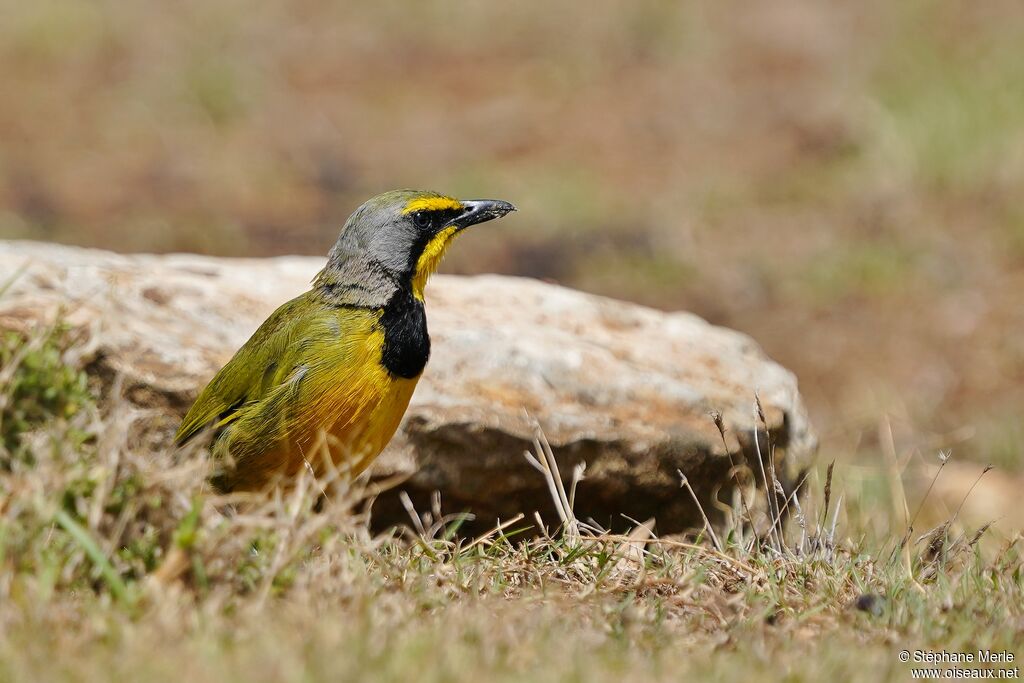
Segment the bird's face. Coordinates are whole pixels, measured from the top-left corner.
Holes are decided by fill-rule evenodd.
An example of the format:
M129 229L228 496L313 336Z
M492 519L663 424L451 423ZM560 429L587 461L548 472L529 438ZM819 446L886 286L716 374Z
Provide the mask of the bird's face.
M354 259L373 270L379 269L398 282L411 284L415 297L422 299L426 280L436 269L442 257L456 235L469 226L502 217L516 208L512 204L499 200L459 200L431 192L407 190L396 190L376 196L359 207L348 220L329 258L329 262L336 261L338 266L343 266L342 260Z

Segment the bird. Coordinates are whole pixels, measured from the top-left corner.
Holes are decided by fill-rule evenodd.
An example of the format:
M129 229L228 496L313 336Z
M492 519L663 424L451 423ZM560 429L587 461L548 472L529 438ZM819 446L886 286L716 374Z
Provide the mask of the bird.
M257 491L293 480L304 466L321 475L329 463L353 479L379 455L396 432L428 360L431 348L424 303L424 287L454 239L470 226L503 217L517 208L503 200L461 200L431 191L395 190L374 196L356 209L347 220L309 290L277 308L202 390L180 424L173 441L180 446L202 433L212 433L213 485L221 491Z

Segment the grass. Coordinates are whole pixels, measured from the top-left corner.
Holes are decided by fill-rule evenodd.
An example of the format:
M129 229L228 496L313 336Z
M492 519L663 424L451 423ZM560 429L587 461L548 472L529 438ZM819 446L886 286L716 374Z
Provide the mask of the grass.
M70 419L83 408L93 403L87 387L87 379L84 373L70 367L62 361L61 346L67 343L67 331L58 325L25 339L20 333L0 330L0 386L4 390L0 394L0 470L9 468L13 459L31 458L32 452L22 441L22 437L41 424L56 419Z
M777 680L836 678L854 680L907 679L910 669L896 659L899 649L1019 650L1024 622L1024 582L1018 534L987 554L977 542L984 530L962 528L956 515L930 532L892 524L887 535L851 527L839 498L858 496L827 472L823 485L807 492L789 525L768 527L756 509L766 490L755 486L733 505L732 522L713 536L659 538L641 523L628 535L609 535L576 518L572 503L578 476L566 487L541 433L532 460L560 504L562 527L527 536L528 518L516 518L477 538L460 537L457 517L446 517L439 499L431 510L414 512L408 527L373 536L366 525L366 491L341 483L300 478L294 489L265 497L221 496L208 489L205 453L146 453L131 443L131 424L142 416L115 402L101 408L90 400L71 413L51 409L6 444L29 457L7 458L0 479L0 680L513 680L652 680L761 678ZM58 338L48 334L32 351L6 355L0 396L29 383L56 382L59 407L79 398L80 375L29 359L61 355Z

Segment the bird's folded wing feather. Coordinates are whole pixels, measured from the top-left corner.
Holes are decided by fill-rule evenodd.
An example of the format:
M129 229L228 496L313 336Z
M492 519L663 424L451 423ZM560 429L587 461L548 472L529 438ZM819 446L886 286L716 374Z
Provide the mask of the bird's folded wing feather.
M201 393L183 420L175 436L175 444L183 444L209 425L220 426L228 424L238 415L238 410L247 403L258 400L269 391L287 359L289 349L296 340L296 332L304 327L303 323L314 305L305 294L282 305L268 318L211 381Z

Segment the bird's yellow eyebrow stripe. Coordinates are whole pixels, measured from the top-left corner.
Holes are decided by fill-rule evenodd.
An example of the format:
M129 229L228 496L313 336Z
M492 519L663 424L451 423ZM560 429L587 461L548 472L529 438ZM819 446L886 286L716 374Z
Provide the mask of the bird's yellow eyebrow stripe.
M434 196L430 197L422 197L411 200L405 207L401 213L407 214L419 211L436 211L462 209L463 207L462 203L455 199L449 197L439 196Z

